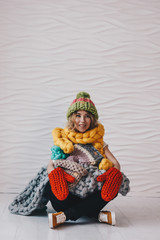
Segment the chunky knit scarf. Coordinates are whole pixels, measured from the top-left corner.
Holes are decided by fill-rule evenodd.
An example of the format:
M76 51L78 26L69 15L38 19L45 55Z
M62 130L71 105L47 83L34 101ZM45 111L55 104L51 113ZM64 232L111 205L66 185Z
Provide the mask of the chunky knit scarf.
M70 130L67 128L61 129L63 128L56 128L52 131L53 141L54 139L54 144L60 147L63 151L63 152L68 154L74 151L74 144L92 144L104 157L103 162L105 158L105 160L108 164L107 163L108 168L112 167L112 163L105 157L103 149L103 144L104 128L102 124L98 124L98 125L96 128L89 130L84 133L75 132Z

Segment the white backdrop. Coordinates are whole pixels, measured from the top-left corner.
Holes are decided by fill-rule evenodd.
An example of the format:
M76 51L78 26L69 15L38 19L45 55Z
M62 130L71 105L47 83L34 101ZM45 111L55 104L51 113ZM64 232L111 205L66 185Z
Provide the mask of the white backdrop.
M160 67L160 0L127 0L123 1L119 0L67 0L0 0L0 192L9 192L18 193L38 171L41 167L47 165L50 157L50 148L53 144L51 132L54 127L64 127L66 123L66 112L69 105L79 91L85 91L89 92L99 111L100 120L106 129L105 140L109 145L111 150L121 164L122 170L131 179L131 189L130 196L160 196Z

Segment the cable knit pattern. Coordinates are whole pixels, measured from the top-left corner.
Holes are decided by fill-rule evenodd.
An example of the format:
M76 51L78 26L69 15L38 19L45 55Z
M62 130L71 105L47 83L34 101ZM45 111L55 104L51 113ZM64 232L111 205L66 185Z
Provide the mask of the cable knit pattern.
M101 192L102 199L108 202L110 201L117 195L121 185L123 178L122 174L121 173L118 169L114 168L110 168L108 171L101 175L97 177L97 181L102 182L104 182Z

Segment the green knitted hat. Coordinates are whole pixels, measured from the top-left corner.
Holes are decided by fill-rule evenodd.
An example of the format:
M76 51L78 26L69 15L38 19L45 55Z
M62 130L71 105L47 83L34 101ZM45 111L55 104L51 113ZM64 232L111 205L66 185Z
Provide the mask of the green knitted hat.
M76 98L72 103L68 109L67 115L67 119L69 118L71 114L79 110L84 110L89 112L93 114L96 119L98 120L98 115L97 110L93 102L91 101L90 96L88 93L84 92L81 92L77 94Z

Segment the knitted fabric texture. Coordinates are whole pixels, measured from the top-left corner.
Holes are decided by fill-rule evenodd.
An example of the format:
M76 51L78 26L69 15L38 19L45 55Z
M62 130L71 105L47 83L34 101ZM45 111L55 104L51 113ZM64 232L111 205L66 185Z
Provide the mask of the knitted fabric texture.
M66 154L62 151L60 147L54 145L54 146L51 147L52 155L51 156L51 160L62 159L63 159L67 158L68 154Z
M101 190L103 183L99 182L96 180L99 175L105 172L105 170L101 170L101 172L97 167L83 163L81 165L81 169L83 166L84 171L83 172L86 173L87 171L87 174L83 174L82 175L82 171L77 170L76 172L72 170L72 166L73 162L70 160L65 160L67 161L56 160L56 162L57 166L61 166L62 164L61 163L63 162L63 168L65 171L66 172L75 177L75 179L76 179L74 183L68 183L69 192L81 198L84 198L88 196L92 193L97 190ZM68 164L65 164L66 163Z
M30 181L21 193L17 195L9 206L8 208L10 212L14 214L25 215L29 215L36 210L42 210L46 209L46 204L48 203L48 199L46 199L43 193L47 182L48 182L48 176L46 167L42 167L38 172L34 178Z
M86 197L88 195L96 190L100 190L102 185L103 184L97 184L96 178L98 175L103 173L104 171L99 172L97 166L95 167L91 166L93 165L98 165L101 160L103 157L93 146L92 144L75 144L74 147L74 151L64 160L55 160L54 162L54 166L63 168L68 174L72 175L75 179L74 183L68 183L69 191L76 195L77 195L82 198Z
M56 197L57 199L61 200L65 200L67 197L69 193L67 182L71 182L71 183L75 181L75 178L70 175L63 170L63 169L59 167L50 172L50 174L48 175L51 187L51 189L53 193Z
M98 120L98 113L96 108L95 105L90 98L90 95L88 93L84 92L81 92L77 94L76 99L75 98L69 107L67 113L67 118L68 120L70 116L75 112L79 110L84 110L89 112L93 114L96 119Z
M130 190L130 181L126 175L122 172L121 173L123 178L122 181L119 191L119 192L122 196L126 196L127 194Z
M54 166L63 168L66 172L75 177L75 179L74 183L68 183L69 192L73 193L75 195L79 196L80 198L84 198L92 193L97 190L101 190L102 188L103 182L97 182L97 177L105 172L104 170L99 170L97 166L92 165L96 163L98 166L99 160L100 162L103 157L92 145L93 144L82 145L84 144L75 144L74 146L74 150L70 155L69 157L64 160L58 160L54 161ZM124 196L126 194L124 190L123 192ZM126 185L123 186L127 189L127 188Z
M98 166L101 161L103 158L103 157L95 147L91 144L75 144L74 146L74 150L67 158L68 161L70 159L77 162L81 164L84 163L91 165L95 165Z
M113 167L113 166L112 162L108 161L108 159L104 158L103 158L100 163L99 166L99 170L107 170L112 167Z
M67 173L75 178L75 181L72 183L68 183L68 185L69 189L73 187L75 187L82 177L82 176L86 176L88 173L88 171L81 165L76 162L73 161L69 159L67 159L67 161L62 160L58 160L54 161L54 165L55 167L59 167L65 170L66 173L67 171Z
M36 210L42 210L46 209L46 206L48 202L48 199L46 199L44 192L45 187L48 181L47 167L42 167L36 175L27 185L24 190L17 195L8 207L10 212L14 214L25 215L25 216L30 215ZM121 194L124 196L128 193L130 189L129 186L129 180L122 172L123 178L123 179L119 192ZM84 196L88 196L86 195L88 194L85 195L85 191L84 187L82 191L80 190L83 185L80 185L79 189L78 190L78 185L80 182L76 185L78 191L74 191L74 188L72 188L74 194L78 196L80 192L84 191ZM96 182L102 186L102 184L104 183L100 182Z
M108 171L98 177L97 176L97 181L102 182L104 182L101 192L102 199L108 202L110 201L117 195L121 185L123 178L122 174L121 173L118 169L114 168L110 168Z
M59 128L55 128L52 132L54 143L55 145L60 147L64 152L65 153L69 154L69 153L73 152L74 148L74 144L90 144L90 143L100 152L103 157L104 155L105 160L108 164L107 166L108 168L104 170L106 170L111 167L113 166L112 162L107 159L104 154L103 148L103 144L104 128L102 124L98 124L98 127L95 128L91 130L86 131L85 133L79 133L68 130L70 129L64 128L65 129Z

